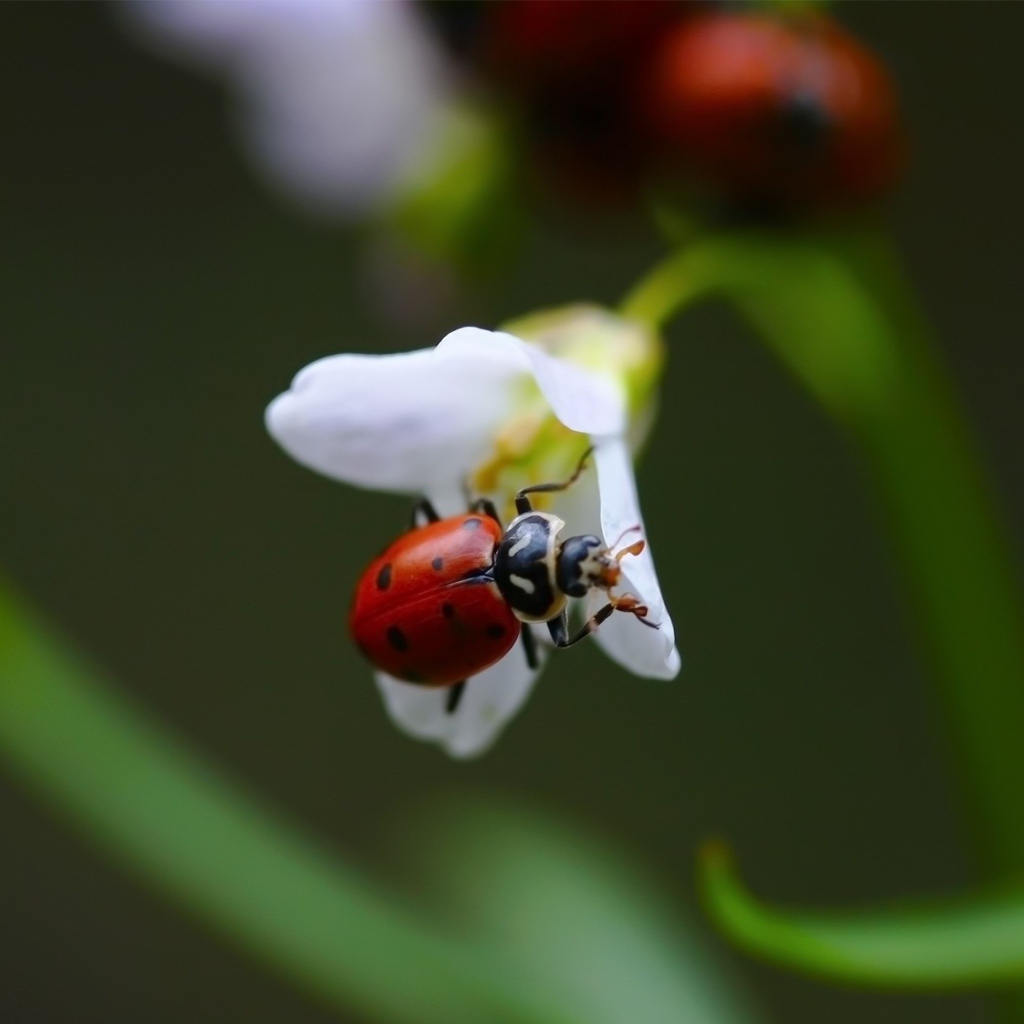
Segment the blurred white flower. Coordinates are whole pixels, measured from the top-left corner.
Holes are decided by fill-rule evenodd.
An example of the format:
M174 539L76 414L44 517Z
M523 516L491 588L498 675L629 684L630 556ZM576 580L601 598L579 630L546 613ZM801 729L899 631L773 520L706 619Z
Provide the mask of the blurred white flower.
M410 3L400 0L126 0L121 6L129 21L155 47L225 78L236 99L241 134L260 167L294 197L321 213L354 214L388 199L419 162L429 158L430 142L444 120L447 70L442 57Z
M593 466L572 490L553 497L554 510L567 521L570 533L597 532L612 546L642 525L627 428L645 418L660 362L660 342L637 326L595 309L573 309L520 322L536 333L538 344L510 334L466 327L447 335L436 348L385 356L343 354L322 359L301 370L289 390L271 402L266 415L268 430L285 451L302 464L335 479L366 488L425 495L444 517L465 511L467 484L506 513L519 486L565 477L589 445L594 445ZM440 743L452 756L467 757L483 752L524 701L537 675L528 666L520 641L502 661L470 680L455 713L446 711L447 693L376 674L387 707L395 722L412 735ZM681 664L648 545L640 554L623 559L621 587L649 608L650 629L630 614L614 614L596 633L596 640L613 659L639 676L673 678Z

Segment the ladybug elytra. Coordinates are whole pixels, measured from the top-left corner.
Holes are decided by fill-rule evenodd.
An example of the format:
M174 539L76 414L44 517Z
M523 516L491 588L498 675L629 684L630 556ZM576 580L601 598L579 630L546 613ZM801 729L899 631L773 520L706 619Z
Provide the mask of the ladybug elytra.
M760 11L744 13L710 13L682 22L661 41L648 69L645 106L648 125L665 150L667 174L683 169L734 197L783 206L858 203L880 195L893 185L904 164L905 144L894 85L884 66L869 50L824 15L782 18Z
M502 0L488 4L480 48L481 73L510 100L537 181L574 200L603 207L634 198L645 174L651 156L645 131L637 116L643 72L659 39L682 17L688 16L690 5L682 0L603 0L598 5L591 0Z
M619 582L621 558L642 552L646 542L638 540L614 554L599 537L590 534L559 539L566 523L554 514L533 510L528 494L563 490L572 485L584 469L589 450L569 480L526 487L515 496L517 516L504 531L493 503L483 498L468 513L442 519L425 499L415 507L412 528L370 563L357 585L350 615L350 631L357 645L374 666L399 680L428 687L449 688L447 711L455 712L467 680L502 659L521 637L529 668L540 667L531 624L546 623L553 645L562 649L581 641L617 610L631 613L647 626L647 608L632 594L611 595L611 589ZM575 632L569 633L568 599L585 597L595 588L607 592L608 601Z

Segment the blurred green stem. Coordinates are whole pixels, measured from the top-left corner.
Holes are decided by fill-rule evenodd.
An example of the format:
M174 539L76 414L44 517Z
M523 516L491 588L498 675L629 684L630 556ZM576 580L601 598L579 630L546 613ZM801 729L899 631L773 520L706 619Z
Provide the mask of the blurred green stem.
M925 650L941 690L948 729L958 756L988 876L999 880L1024 876L1024 612L1014 551L959 404L889 248L877 237L865 235L797 235L752 232L711 237L694 243L657 268L625 301L622 312L657 327L697 299L715 294L732 303L833 419L848 431L863 459L895 544Z
M51 804L57 804L116 859L192 911L196 917L311 994L336 1007L354 1008L375 1018L411 1024L477 1024L483 1020L522 1024L582 1024L581 1018L557 1008L536 984L499 967L475 948L432 931L393 904L370 883L251 801L236 787L146 719L36 622L0 583L0 752L14 771Z
M799 235L749 232L700 239L663 263L626 298L622 312L658 328L685 306L710 295L726 299L742 314L822 407L848 433L863 460L896 549L924 651L937 683L988 879L1011 882L1024 876L1024 617L1016 552L1000 515L963 412L889 247L871 235ZM1019 936L1019 896L939 907L923 918L905 914L871 915L858 918L778 912L751 899L721 857L704 857L702 880L707 906L721 928L739 944L777 962L847 983L940 987L1024 979ZM1008 1020L1024 1021L1024 1001L1017 992L1005 1004Z
M965 898L903 904L898 907L847 911L813 912L769 907L751 895L739 879L730 852L720 843L710 843L702 850L699 862L701 890L709 914L740 948L778 965L851 985L906 991L950 991L992 989L1024 981L1024 891L1016 888Z

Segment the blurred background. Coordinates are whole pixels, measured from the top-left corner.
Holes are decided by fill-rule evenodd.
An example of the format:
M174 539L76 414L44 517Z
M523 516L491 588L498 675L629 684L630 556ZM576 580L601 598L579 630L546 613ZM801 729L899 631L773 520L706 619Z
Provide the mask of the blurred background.
M491 326L530 310L580 299L614 304L665 248L638 218L596 226L551 216L530 222L519 259L419 316L398 282L374 271L366 231L300 214L256 176L233 134L223 85L146 51L105 4L15 4L0 8L4 140L0 294L0 448L7 498L0 505L2 563L22 590L137 700L291 818L382 877L397 878L416 852L395 842L401 820L441 793L466 790L539 808L634 855L695 918L692 875L695 847L712 833L732 840L754 891L773 901L829 907L957 890L974 879L970 845L930 688L915 659L882 538L844 443L728 310L704 307L673 325L661 416L638 474L644 509L686 665L674 684L633 679L585 645L550 666L523 712L482 760L459 764L394 729L343 626L351 588L365 561L406 524L407 502L336 485L291 463L263 431L262 409L310 359L338 351L384 352L428 345L463 323ZM1019 253L1024 231L1024 90L1018 58L1024 5L842 4L841 20L886 60L897 80L911 137L911 169L889 208L897 242L975 422L1018 536L1024 528L1024 306ZM118 872L8 778L0 776L1 1019L14 1022L329 1021L340 1017L294 994ZM755 965L722 949L774 1022L982 1023L991 1017L982 998L877 995L836 989Z

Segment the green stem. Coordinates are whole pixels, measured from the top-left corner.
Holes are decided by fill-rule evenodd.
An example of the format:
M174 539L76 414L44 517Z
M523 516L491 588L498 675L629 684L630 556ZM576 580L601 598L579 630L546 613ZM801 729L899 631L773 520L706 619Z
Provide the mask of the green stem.
M701 889L708 912L722 930L748 953L784 967L851 985L910 991L955 991L992 988L1017 984L1024 980L1024 892L1017 890L994 895L881 909L825 913L775 909L756 900L739 881L729 850L719 844L709 844L702 852L699 864Z
M712 294L729 300L851 439L862 459L889 528L926 655L939 686L948 732L962 770L966 798L989 879L1014 880L1024 875L1024 617L1016 553L997 507L960 405L888 247L868 237L804 237L749 233L705 239L666 261L625 300L623 313L659 327L683 306ZM1024 978L1020 894L952 903L919 914L819 915L780 912L755 901L732 876L727 859L712 853L703 859L702 888L711 916L736 943L775 962L847 983L932 988L1005 982ZM1010 1020L1024 1018L1024 1001L1016 990L1005 1004Z
M58 805L115 858L282 975L333 1006L357 1009L389 1021L471 1024L484 1020L580 1024L580 1017L556 1008L533 981L501 970L477 950L429 930L394 905L364 879L266 812L202 761L157 729L35 622L0 585L0 750L13 770L49 802Z
M625 300L623 313L657 326L697 298L716 294L731 302L821 405L852 436L881 505L897 551L925 651L940 687L949 731L963 771L969 804L990 878L1010 878L1024 874L1024 612L1017 570L1018 562L954 391L933 349L889 250L876 240L860 237L811 237L750 233L709 238L670 258Z

